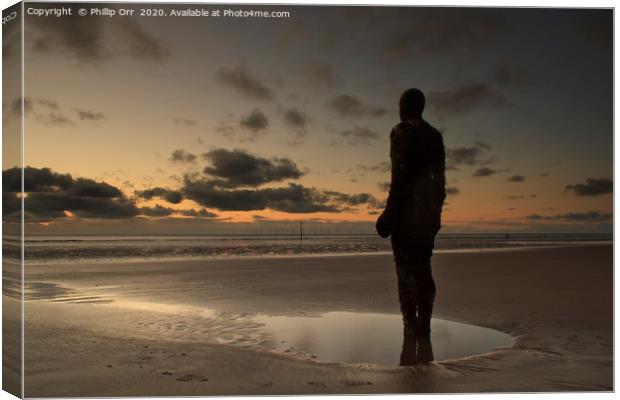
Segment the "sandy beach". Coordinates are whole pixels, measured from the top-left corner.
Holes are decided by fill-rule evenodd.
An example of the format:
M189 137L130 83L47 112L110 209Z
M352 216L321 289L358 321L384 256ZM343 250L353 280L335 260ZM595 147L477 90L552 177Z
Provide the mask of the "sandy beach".
M399 314L396 279L390 255L364 255L285 258L237 258L204 260L26 266L25 320L25 395L29 397L72 396L210 395L362 393L483 392L612 390L613 266L612 245L477 252L446 252L434 256L434 270L438 289L435 317L495 329L516 337L513 346L469 357L410 367L329 362L294 351L272 351L254 316L315 316L334 311ZM4 309L16 308L17 300L4 293ZM16 277L5 273L5 281Z

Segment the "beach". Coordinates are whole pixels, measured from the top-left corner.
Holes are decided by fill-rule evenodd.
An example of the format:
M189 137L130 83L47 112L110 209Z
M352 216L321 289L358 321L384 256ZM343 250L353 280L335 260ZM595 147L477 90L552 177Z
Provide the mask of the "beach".
M263 315L282 317L315 316L335 312L399 314L393 258L386 254L290 257L238 257L165 261L28 265L25 271L25 393L26 397L71 396L216 395L386 393L447 393L541 391L609 391L613 389L613 247L609 245L528 248L441 252L432 258L437 291L434 317L494 329L514 336L514 344L483 354L407 367L366 363L351 364L325 361L310 354L270 349L268 340L254 316ZM16 298L4 292L4 309L19 307ZM15 327L12 312L4 320ZM5 275L5 280L16 279L17 275Z

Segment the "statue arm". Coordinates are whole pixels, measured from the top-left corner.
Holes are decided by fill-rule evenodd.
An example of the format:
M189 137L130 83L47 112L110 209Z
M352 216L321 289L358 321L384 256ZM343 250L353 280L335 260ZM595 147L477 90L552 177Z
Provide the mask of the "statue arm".
M399 125L392 130L390 137L391 183L385 209L377 221L377 231L381 237L386 237L390 235L392 226L393 219L398 212L402 207L403 197L403 190L406 188L409 171L408 160L410 157L405 129Z
M434 198L437 203L435 207L441 208L446 197L445 158L445 149L442 137L440 133L436 131L435 142L436 154L433 161L433 190Z

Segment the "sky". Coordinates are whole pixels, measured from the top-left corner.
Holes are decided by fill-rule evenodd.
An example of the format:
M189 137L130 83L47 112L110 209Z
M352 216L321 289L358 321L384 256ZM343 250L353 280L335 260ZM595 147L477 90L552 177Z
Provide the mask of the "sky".
M413 86L425 91L427 102L424 118L442 133L446 147L448 196L443 215L443 232L611 232L613 214L612 10L360 7L165 5L164 12L189 8L288 11L289 18L171 17L25 17L25 124L26 218L33 233L109 232L196 233L262 229L278 231L301 219L323 231L371 232L386 199L389 182L389 133L398 120L397 100L404 90ZM4 132L19 126L16 100L4 95ZM18 40L4 41L3 52L6 64L19 57ZM5 185L5 216L15 209L18 188ZM15 158L5 156L3 176L10 183L18 174ZM32 4L38 8L62 5Z

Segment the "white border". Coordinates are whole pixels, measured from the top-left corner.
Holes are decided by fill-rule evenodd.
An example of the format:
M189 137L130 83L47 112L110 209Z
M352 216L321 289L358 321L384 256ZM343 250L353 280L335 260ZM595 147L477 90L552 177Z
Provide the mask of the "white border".
M474 3L467 0L452 0L448 1L434 0L419 1L375 0L364 2L357 0L341 0L333 1L317 0L313 1L299 0L294 2L282 0L270 0L266 1L254 0L246 0L236 3L228 1L203 1L199 3L212 4L221 4L225 3L236 4L263 4L334 5L371 5L433 6L498 7L548 7L571 8L615 8L615 1L595 0L586 1L582 0L522 0L518 1L510 0L478 0ZM451 397L475 399L487 399L491 400L507 398L516 400L543 397L547 399L594 399L615 398L615 393L551 393L547 394L529 393L519 393L517 394L463 394L450 395ZM615 139L615 133L617 126L617 120L615 116L620 111L615 100L618 84L614 78L614 155L618 148ZM303 396L304 399L317 400L332 398L347 400L356 399L361 396ZM372 398L384 400L398 400L413 399L412 395L379 395ZM282 396L252 396L240 397L230 396L226 399L278 399ZM131 1L131 3L185 3L181 1L168 1L157 0L153 1ZM415 395L415 400L423 400L436 398L443 395ZM2 10L17 2L10 0L0 0ZM16 399L12 395L0 391L0 400ZM614 320L614 368L615 366L615 343L617 343L618 335ZM614 51L614 77L616 72L617 60L617 55ZM614 374L614 387L617 388L619 383L618 376ZM617 176L618 167L614 159L614 177ZM614 287L617 287L618 277L614 272ZM615 246L614 247L614 269L617 254ZM618 308L614 292L614 311ZM614 196L614 211L615 211L618 199ZM24 128L22 118L22 150ZM614 238L617 233L617 227L614 223ZM618 38L614 29L614 44ZM24 53L22 50L22 79L23 77L23 57ZM93 1L78 1L78 3L88 3ZM22 80L22 94L25 88ZM2 144L0 140L0 155L2 150ZM166 399L168 398L151 397L155 399ZM614 10L614 27L616 19ZM208 397L193 397L206 399ZM24 159L22 153L22 164Z

